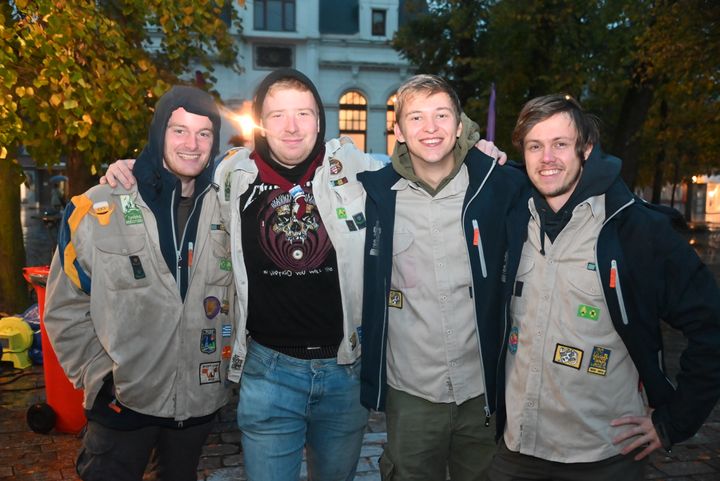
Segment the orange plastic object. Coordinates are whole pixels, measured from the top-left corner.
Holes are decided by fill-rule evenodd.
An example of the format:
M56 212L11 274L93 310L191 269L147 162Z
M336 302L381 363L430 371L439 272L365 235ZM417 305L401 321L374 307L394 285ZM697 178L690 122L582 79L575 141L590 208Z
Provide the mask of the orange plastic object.
M45 290L50 266L38 266L23 268L24 277L33 287L37 293L38 309L41 325L41 337L46 398L47 403L56 412L56 422L55 429L60 432L71 433L79 433L86 423L86 419L82 405L83 399L83 390L75 389L65 374L61 367L47 335L44 324Z

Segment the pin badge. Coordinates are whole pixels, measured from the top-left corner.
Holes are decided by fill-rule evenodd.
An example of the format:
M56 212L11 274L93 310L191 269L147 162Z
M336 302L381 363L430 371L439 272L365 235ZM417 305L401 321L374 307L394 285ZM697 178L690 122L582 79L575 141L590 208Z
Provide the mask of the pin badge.
M330 166L330 174L332 175L336 175L340 173L343 169L343 165L342 164L339 160L335 158L331 158L329 162Z
M510 332L508 343L508 348L510 353L514 355L517 352L519 339L519 330L517 326L513 326Z
M99 224L103 226L107 226L110 221L110 217L115 207L109 205L107 201L101 201L93 204L93 210L92 215L97 218Z
M401 291L397 290L390 290L389 295L388 302L388 306L400 309L402 309L403 305L403 295Z
M124 195L120 195L120 201L121 207L126 225L130 225L139 224L143 223L143 219L141 210L139 209L131 196L127 194L122 194Z

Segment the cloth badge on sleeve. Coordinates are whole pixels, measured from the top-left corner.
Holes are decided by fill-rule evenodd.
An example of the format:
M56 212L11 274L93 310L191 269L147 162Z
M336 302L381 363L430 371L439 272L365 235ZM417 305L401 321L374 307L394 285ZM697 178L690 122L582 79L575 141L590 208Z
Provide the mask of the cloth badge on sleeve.
M389 294L388 305L390 307L401 309L403 308L403 295L401 291L397 290L390 290Z
M229 312L229 303L228 299L224 299L222 300L221 309L221 313L224 314L228 314Z
M366 227L366 220L363 213L361 212L354 215L353 214L353 219L360 230Z
M342 220L343 219L347 219L347 214L346 209L342 207L337 207L336 210L337 218Z
M218 298L213 296L209 296L203 300L203 304L206 316L210 319L213 319L220 311L221 307L221 303Z
M598 270L597 269L596 264L592 262L588 262L586 266L587 270L594 271Z
M232 331L232 325L228 324L223 324L222 327L222 337L231 337Z
M351 349L354 350L357 346L358 341L357 338L357 334L354 332L353 332L350 337Z
M93 209L91 213L98 221L101 226L106 226L109 224L111 215L114 210L114 207L109 205L107 201L96 202L92 207Z
M201 333L200 348L201 352L205 354L213 354L216 350L216 331L213 327L212 329L202 329Z
M348 183L349 182L346 176L336 180L333 180L330 182L332 186L341 186Z
M517 326L513 326L510 332L508 343L508 348L510 353L514 355L517 351L518 347L519 335L519 330Z
M332 158L329 160L330 168L330 174L332 175L336 175L340 173L343 169L343 166L341 162L336 158Z
M130 255L129 258L133 272L134 277L136 280L143 279L146 277L142 264L141 259L136 255Z
M141 210L139 209L131 196L127 194L122 194L124 195L120 195L120 201L123 214L126 225L130 225L139 224L143 223L143 219Z
M598 346L594 346L591 355L587 372L598 375L606 376L607 372L609 359L612 350Z
M232 350L231 346L224 346L221 354L222 359L230 359L232 354Z
M207 363L201 363L199 367L199 377L201 385L206 384L217 383L221 383L220 376L220 362L211 362Z
M350 231L357 231L358 229L358 228L352 220L346 220L346 223Z
M229 271L228 272L232 270L232 264L231 259L227 258L221 258L219 262L219 266L221 270L225 271Z
M574 368L579 370L581 366L583 355L583 350L569 346L563 345L558 343L556 345L553 362L559 364Z
M244 360L238 355L233 355L230 364L230 368L234 370L241 370L243 366Z
M577 316L583 318L595 321L599 320L600 308L588 305L580 304L577 311Z

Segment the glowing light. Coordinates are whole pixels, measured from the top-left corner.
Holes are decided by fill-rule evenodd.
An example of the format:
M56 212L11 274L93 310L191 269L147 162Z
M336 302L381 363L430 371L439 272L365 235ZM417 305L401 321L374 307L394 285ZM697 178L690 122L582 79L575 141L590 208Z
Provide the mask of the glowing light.
M692 176L692 181L693 183L697 183L697 176Z

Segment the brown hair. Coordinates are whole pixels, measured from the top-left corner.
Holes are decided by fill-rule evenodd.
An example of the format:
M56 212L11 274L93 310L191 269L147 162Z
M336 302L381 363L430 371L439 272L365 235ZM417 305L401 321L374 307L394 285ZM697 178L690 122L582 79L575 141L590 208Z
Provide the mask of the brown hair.
M512 134L512 143L519 151L523 153L524 140L530 130L539 123L558 113L566 113L570 118L577 132L577 138L575 148L576 153L583 163L586 159L584 153L588 146L598 144L600 139L599 128L599 121L597 117L584 111L578 102L568 94L552 94L535 98L529 101L523 106Z
M433 95L439 93L446 93L450 98L457 121L460 122L460 117L462 110L460 101L455 91L446 80L436 75L424 74L420 74L412 77L405 81L397 90L395 104L395 109L396 119L400 119L404 104L410 97L421 92L428 95Z

